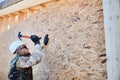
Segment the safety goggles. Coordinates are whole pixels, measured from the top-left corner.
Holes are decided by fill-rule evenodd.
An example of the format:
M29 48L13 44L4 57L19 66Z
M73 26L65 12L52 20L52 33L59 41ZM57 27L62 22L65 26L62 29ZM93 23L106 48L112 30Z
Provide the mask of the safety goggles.
M27 45L23 45L21 46L20 46L15 50L14 55L17 51L18 50L25 49L29 49L25 46Z
M23 48L28 49L25 45L23 46L21 46L17 49L25 49Z

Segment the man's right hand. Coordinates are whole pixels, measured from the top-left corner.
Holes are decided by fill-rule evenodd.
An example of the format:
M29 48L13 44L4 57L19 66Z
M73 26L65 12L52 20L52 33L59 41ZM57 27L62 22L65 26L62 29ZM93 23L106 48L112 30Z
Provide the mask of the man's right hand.
M35 46L36 44L40 44L40 41L38 41L42 38L40 38L36 35L31 35L30 39L34 42Z

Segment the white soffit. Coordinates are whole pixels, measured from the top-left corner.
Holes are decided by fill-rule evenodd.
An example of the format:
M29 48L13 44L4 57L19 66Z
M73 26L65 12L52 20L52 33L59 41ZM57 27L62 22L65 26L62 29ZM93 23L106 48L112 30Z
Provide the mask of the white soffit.
M33 6L47 2L51 1L53 0L26 0L22 1L10 6L2 9L0 11L0 16L1 16L15 12L20 10L28 8Z

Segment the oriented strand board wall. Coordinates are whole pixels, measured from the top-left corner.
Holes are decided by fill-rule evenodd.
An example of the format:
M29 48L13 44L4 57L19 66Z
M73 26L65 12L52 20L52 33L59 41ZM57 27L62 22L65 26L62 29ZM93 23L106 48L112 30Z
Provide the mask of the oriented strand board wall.
M10 55L8 51L9 50L9 46L8 46L12 41L17 39L17 33L22 30L22 33L27 35L34 34L44 37L44 35L48 32L50 39L48 46L44 49L45 53L45 55L41 63L40 63L32 68L34 68L34 80L106 80L106 64L101 64L102 59L98 57L98 54L103 53L105 53L105 43L104 34L103 19L102 4L102 0L90 0L92 1L84 0L64 0L53 3L49 3L48 8L47 6L44 10L40 11L36 14L35 15L19 24L2 34L0 38L0 76L1 80L7 80L7 75L9 68L9 64L10 60L13 56ZM22 40L29 44L27 45L30 47L30 51L32 51L34 46L32 42L28 39L24 39ZM42 44L43 40L42 38L41 42Z

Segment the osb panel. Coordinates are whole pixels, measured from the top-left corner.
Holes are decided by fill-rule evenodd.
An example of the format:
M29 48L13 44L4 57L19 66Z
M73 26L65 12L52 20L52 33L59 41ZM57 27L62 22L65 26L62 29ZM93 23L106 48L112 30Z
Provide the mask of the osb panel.
M17 39L17 34L20 30L24 34L28 35L35 34L44 37L45 34L49 34L50 41L49 42L48 46L44 49L45 53L45 55L41 63L40 63L32 68L34 68L34 80L106 80L106 64L101 64L102 59L97 56L101 53L105 53L105 43L104 34L103 19L102 0L90 0L92 1L84 0L63 0L56 2L53 4L51 4L43 10L38 12L38 13L28 19L24 21L7 31L1 35L0 40L1 44L0 49L0 64L0 72L0 76L1 80L7 80L7 75L9 68L9 62L12 57L14 57L9 54L8 55L9 46L8 46L12 41ZM27 45L30 47L30 51L32 51L34 46L32 42L28 39L24 39L22 40L29 44ZM42 37L41 43L43 42L43 38Z

